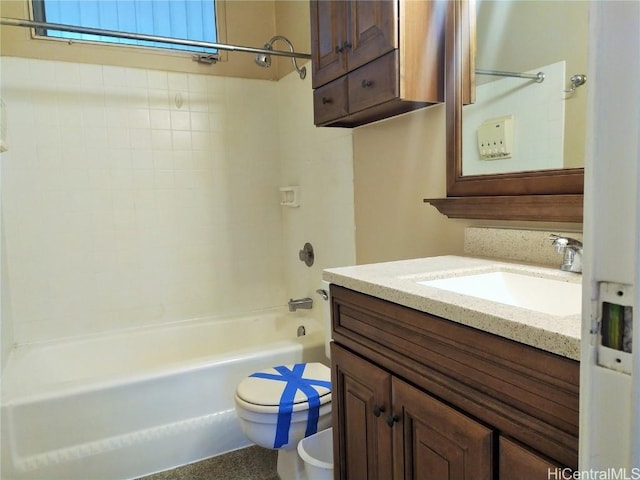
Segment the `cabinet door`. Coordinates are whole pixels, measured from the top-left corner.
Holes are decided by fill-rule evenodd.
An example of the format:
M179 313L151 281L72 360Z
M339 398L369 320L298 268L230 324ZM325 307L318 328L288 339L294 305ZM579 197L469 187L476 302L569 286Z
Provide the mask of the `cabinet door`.
M564 470L560 467L534 452L504 437L499 437L499 480L519 480L525 478L533 480L545 480L549 478L570 478L571 474L569 470ZM562 476L560 472L563 472L566 476Z
M346 480L390 480L392 475L391 460L391 438L392 430L385 420L390 411L391 395L391 378L390 374L333 343L331 351L334 386L332 401L333 405L335 478Z
M451 479L468 480L492 479L492 431L484 426L423 392L393 377L393 412L395 420L393 439L394 479L439 480Z
M354 0L349 3L349 24L347 35L346 51L348 55L348 70L352 71L356 68L398 47L398 0Z
M312 87L316 88L323 85L347 72L347 58L344 52L347 35L346 27L347 23L347 2L334 0L311 0L310 5L311 35L312 67Z

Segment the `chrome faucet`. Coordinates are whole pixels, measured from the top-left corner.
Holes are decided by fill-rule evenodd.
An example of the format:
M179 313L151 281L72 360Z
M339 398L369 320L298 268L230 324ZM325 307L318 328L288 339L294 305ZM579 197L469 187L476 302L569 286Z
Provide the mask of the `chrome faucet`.
M552 240L552 245L555 249L556 253L563 253L563 260L560 269L564 271L580 273L582 272L582 262L583 246L582 242L572 238L552 234L549 239Z
M289 311L294 312L299 309L311 309L313 305L313 300L307 296L306 298L296 299L290 299L288 302Z

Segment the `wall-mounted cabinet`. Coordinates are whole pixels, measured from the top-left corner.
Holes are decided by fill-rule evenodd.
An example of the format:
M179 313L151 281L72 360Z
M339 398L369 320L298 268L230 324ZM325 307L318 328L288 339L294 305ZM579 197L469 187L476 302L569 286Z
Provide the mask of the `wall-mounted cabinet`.
M405 307L337 286L332 284L332 363L334 387L334 454L337 479L471 479L498 479L547 478L547 473L558 468L577 468L578 444L578 398L579 366L578 362Z
M356 0L346 1L312 0L310 4L311 12L311 44L314 98L314 123L320 126L354 127L444 101L444 30L448 5L446 1Z

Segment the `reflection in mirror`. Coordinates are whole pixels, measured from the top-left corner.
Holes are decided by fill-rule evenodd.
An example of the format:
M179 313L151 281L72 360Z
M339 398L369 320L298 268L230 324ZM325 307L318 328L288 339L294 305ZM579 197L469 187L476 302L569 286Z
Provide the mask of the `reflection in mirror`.
M462 176L583 167L584 163L584 143L586 96L586 88L572 87L571 76L586 73L587 55L588 1L479 0L476 5L476 103L463 107ZM532 79L480 74L486 70L530 73L534 78L540 71L545 75L542 82Z

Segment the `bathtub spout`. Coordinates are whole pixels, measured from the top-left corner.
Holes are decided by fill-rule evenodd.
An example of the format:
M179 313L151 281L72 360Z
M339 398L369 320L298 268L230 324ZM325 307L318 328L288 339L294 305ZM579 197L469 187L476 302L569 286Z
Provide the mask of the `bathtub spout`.
M311 309L313 304L313 300L308 297L300 299L290 299L288 303L289 311L294 312L299 309Z

